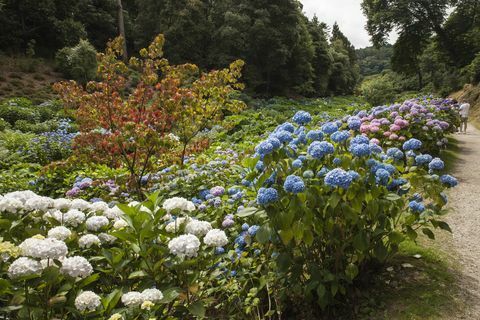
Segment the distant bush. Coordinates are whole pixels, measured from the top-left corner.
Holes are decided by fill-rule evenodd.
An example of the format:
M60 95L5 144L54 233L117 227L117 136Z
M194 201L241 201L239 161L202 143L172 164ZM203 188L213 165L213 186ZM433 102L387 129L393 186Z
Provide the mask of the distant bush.
M0 118L0 132L4 131L6 129L10 128L10 124L2 118Z
M0 118L2 118L13 127L18 120L22 120L26 121L30 123L35 123L40 121L40 116L39 112L33 109L15 106L8 104L0 104Z
M403 91L397 81L396 77L393 73L389 72L384 72L381 74L372 76L365 78L365 79L360 86L359 90L361 94L370 104L375 105L380 105L388 103L393 103L397 94Z
M58 70L62 72L67 77L84 84L95 77L97 64L96 59L96 55L97 53L94 47L86 40L81 40L75 47L65 47L58 51L55 58Z
M467 66L463 69L463 71L467 78L467 81L472 84L476 84L480 83L480 53L477 53L477 54L474 60Z

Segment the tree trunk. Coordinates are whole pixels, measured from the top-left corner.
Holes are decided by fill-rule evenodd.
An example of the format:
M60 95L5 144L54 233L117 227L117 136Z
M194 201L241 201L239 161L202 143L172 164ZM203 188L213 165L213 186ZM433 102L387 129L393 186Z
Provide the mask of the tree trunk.
M421 90L423 87L423 76L421 71L419 67L417 73L418 78L418 82L419 88L417 89Z
M128 58L127 48L126 41L125 30L124 19L122 2L121 0L117 0L118 19L118 23L119 35L122 37L123 41L123 60L126 62Z

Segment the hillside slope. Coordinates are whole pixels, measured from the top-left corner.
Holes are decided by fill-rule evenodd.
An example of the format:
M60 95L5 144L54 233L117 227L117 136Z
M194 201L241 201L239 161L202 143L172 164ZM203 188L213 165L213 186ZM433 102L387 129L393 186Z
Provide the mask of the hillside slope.
M471 105L471 121L478 127L480 127L480 84L475 86L470 84L466 84L463 89L450 95L450 97L459 101L468 101Z

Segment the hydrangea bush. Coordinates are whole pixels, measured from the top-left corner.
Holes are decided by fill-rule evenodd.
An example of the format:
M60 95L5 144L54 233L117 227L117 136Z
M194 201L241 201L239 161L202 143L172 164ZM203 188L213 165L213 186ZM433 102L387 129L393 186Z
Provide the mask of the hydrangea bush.
M362 111L341 120L314 125L309 122L311 118L300 112L293 117L293 122L282 124L255 148L253 157L244 161L251 187L248 192L256 199L256 209L243 210L240 214L262 224L256 235L269 255L274 255L279 278L285 280L282 296L288 301L294 301L303 297L325 307L348 293L350 285L373 260L382 262L397 251L399 244L407 239L415 240L420 232L434 239L433 229L451 230L441 218L447 200L444 190L457 184L455 177L440 174L444 167L443 161L426 153L438 151L439 144L452 129L456 117L450 101L430 100L412 100L400 105L375 108L369 113Z

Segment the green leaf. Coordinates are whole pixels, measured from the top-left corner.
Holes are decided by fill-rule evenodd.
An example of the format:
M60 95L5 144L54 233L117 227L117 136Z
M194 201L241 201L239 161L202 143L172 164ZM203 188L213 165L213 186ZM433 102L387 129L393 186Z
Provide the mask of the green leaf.
M258 231L257 230L256 238L259 242L263 244L269 241L271 236L271 231L268 225L262 225Z
M199 317L204 317L205 315L206 310L202 302L200 301L196 301L188 306L188 309L192 315Z
M406 232L408 237L413 241L415 241L418 235L416 231L414 230L409 226L407 226L407 228Z
M438 227L443 230L445 230L451 233L452 233L452 231L450 227L447 222L442 221L438 221Z
M368 247L368 242L366 237L364 233L362 232L361 232L354 236L353 240L353 244L354 248L360 251L365 251Z
M345 273L350 280L352 280L357 276L359 272L358 268L355 264L351 263L347 266ZM332 293L334 296L333 292Z
M236 214L236 216L241 217L247 217L252 215L256 213L260 209L253 207L248 207L241 210L241 211Z
M422 232L426 235L431 239L433 239L431 240L435 239L435 236L433 232L428 228L424 228L423 227Z
M389 239L391 243L395 244L399 244L404 241L404 237L400 232L394 231L389 234Z
M374 254L377 259L382 262L385 260L388 254L388 253L387 249L383 243L381 241L377 243L374 248Z
M400 199L402 198L398 195L394 193L390 193L384 198L390 201L395 201Z
M169 303L174 300L179 296L179 292L182 290L179 288L170 288L163 291L162 290L163 295L163 297L160 302L161 303Z
M147 273L145 271L141 270L137 271L135 271L129 274L128 279L142 278L143 277L147 276Z
M282 241L285 245L289 245L288 244L292 239L294 235L292 229L288 229L284 230L280 230L279 234Z
M326 289L324 285L322 284L320 284L317 288L317 293L320 298L324 297L325 293L326 293Z
M332 208L336 208L341 199L341 196L339 194L335 193L333 193L330 197L328 202Z

